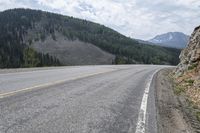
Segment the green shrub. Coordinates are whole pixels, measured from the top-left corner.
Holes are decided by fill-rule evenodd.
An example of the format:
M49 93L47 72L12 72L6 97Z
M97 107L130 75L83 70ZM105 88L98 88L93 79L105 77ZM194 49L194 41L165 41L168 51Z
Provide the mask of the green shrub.
M197 64L193 64L187 68L189 69L187 70L192 70L197 67Z
M194 82L195 81L191 79L186 81L190 86L192 86Z
M200 121L200 112L196 112L196 116L198 121Z

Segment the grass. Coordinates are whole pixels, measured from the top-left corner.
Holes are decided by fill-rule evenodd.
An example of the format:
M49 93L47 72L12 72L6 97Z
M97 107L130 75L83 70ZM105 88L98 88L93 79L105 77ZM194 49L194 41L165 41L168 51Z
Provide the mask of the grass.
M193 64L187 68L189 69L187 70L192 70L197 67L198 64Z
M200 112L196 112L196 116L198 121L200 122Z
M190 86L192 86L194 82L195 81L191 79L186 81Z
M174 89L174 93L177 95L179 95L183 92L185 92L185 88L179 85L175 85Z

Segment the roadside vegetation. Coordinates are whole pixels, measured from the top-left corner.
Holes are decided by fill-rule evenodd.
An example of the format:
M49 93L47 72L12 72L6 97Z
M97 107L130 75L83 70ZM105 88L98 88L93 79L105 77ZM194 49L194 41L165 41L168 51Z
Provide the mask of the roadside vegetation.
M174 84L173 82L173 78L172 69L163 69L157 73L156 85L155 90L156 88L156 102L158 113L158 118L157 116L158 122L158 132L161 133L188 133L193 133L193 129L192 124L198 126L198 124L194 123L189 123L195 121L189 121L194 119L193 118L194 115L196 120L196 114L191 111L191 108L188 101L187 100L184 96L185 90L185 88L184 88L178 84ZM192 117L188 115L193 114L193 115Z
M178 76L174 76L174 74L171 74L174 82L174 88L173 86L174 92L180 100L178 101L182 102L184 98L185 99L185 103L181 103L182 110L185 115L186 118L189 119L190 122L192 127L193 127L196 132L200 132L200 89L197 85L196 86L197 82L195 79L198 73L197 71L198 67L197 66L199 65L190 65L192 66L188 66L188 67L187 71L186 71L177 77Z
M198 73L197 71L198 71L197 65L193 65L188 67L188 71L184 72L183 74L178 76L177 78L175 75L174 79L175 85L174 90L176 94L180 94L182 92L197 106L200 108L200 90L199 85L198 87L199 82L200 81L196 80L196 77Z
M200 122L200 111L198 112L196 112L196 116L199 122Z
M180 94L185 92L185 88L177 84L175 84L174 87L174 92L176 95L180 95Z

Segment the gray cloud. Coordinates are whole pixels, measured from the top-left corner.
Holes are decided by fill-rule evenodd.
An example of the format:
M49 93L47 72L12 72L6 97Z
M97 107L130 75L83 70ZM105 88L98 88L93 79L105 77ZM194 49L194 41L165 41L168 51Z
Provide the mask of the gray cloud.
M166 0L168 1L160 0L105 0L50 0L0 0L0 11L12 8L16 8L21 7L37 9L54 12L85 19L100 23L112 28L123 34L134 38L147 39L159 34L171 31L178 31L190 34L194 28L196 26L200 25L200 4L199 0Z

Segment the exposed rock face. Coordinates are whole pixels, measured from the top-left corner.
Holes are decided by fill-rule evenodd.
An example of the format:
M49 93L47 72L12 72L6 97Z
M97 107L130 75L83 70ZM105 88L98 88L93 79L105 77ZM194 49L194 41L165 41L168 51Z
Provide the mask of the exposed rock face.
M190 40L188 46L181 52L180 57L180 62L175 71L175 77L176 81L179 86L183 87L186 93L191 99L193 102L200 106L200 26L196 27L190 38Z
M188 46L181 52L180 57L180 62L176 70L176 73L178 76L181 75L189 69L192 69L192 67L196 67L200 68L199 64L200 60L200 26L198 27L196 27L192 35L191 36ZM200 69L197 69L198 73L200 70Z

